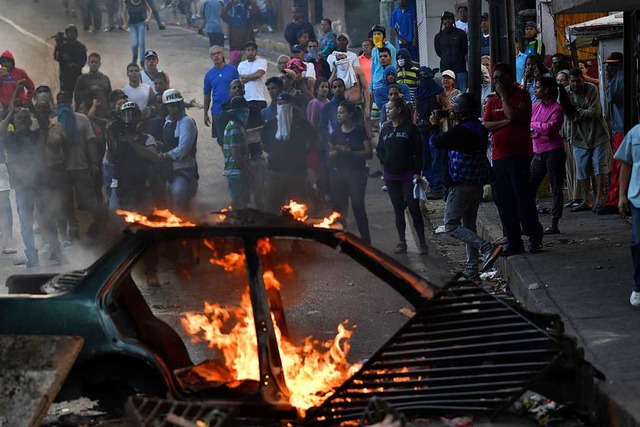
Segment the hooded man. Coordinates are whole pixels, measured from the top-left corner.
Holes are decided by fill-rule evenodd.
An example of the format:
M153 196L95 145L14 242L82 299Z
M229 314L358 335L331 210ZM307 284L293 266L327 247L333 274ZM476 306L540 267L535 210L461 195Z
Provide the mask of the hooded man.
M407 49L402 48L398 50L396 57L398 66L397 79L397 84L406 84L409 88L411 96L410 99L404 99L408 102L415 102L415 92L419 82L418 74L420 70L414 64L411 54Z
M388 100L388 93L389 85L397 83L401 90L406 103L411 100L411 96L409 88L406 84L398 84L397 80L397 70L393 65L389 65L384 70L385 79L384 84L376 89L374 93L374 101L380 110L380 124L384 123L386 120L386 110L384 107Z
M419 126L422 144L423 166L422 175L429 181L431 192L426 196L430 199L437 199L442 198L443 192L443 150L430 146L429 141L429 132L430 130L429 119L434 110L438 110L443 108L447 99L443 87L434 80L434 74L439 69L433 70L424 66L419 68L419 84L416 90L416 121Z
M452 70L456 76L456 87L462 92L466 91L468 83L468 75L466 65L466 57L468 53L468 39L465 31L455 27L454 22L455 17L453 13L449 11L445 11L441 17L441 31L434 36L434 43L436 54L441 58L440 67L441 70Z
M20 103L31 100L34 94L35 85L24 70L16 67L14 57L11 51L7 50L0 55L0 102L5 109L7 109L15 91L20 81L24 80L26 84L22 85L16 100Z
M231 206L235 209L246 209L249 203L250 189L250 180L251 170L249 162L250 157L247 140L246 126L249 115L249 103L241 96L235 96L230 101L228 113L229 120L224 128L223 145L224 167L223 174L227 180Z
M306 181L307 157L312 144L316 139L316 132L312 125L306 120L304 112L294 107L294 98L289 93L283 93L278 96L276 117L268 121L263 128L262 138L265 149L268 153L268 170L266 204L266 211L279 214L282 205L291 199L301 202L306 201Z
M77 40L78 34L77 28L71 24L66 27L64 33L64 37L60 38L56 37L56 46L54 52L54 58L59 64L59 75L61 91L66 93L72 95L75 88L78 77L82 74L82 69L85 65L87 61L87 50L84 44Z
M383 70L386 65L382 64L380 56L380 49L384 48L388 49L391 61L390 62L393 66L397 66L396 59L396 50L394 46L386 40L386 28L378 23L371 28L371 35L374 45L372 52L371 79L370 92L373 92L377 88L384 84L385 78Z

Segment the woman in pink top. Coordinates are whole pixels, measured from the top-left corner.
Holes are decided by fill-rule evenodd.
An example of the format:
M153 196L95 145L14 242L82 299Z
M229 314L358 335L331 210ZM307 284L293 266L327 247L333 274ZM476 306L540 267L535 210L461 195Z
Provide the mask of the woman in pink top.
M532 107L531 132L534 156L530 166L530 181L534 192L536 192L544 178L548 174L553 200L552 211L552 224L543 233L548 234L560 234L558 223L562 215L563 203L563 181L565 173L565 165L566 155L564 147L564 140L560 134L564 121L564 111L562 105L557 102L559 91L555 79L551 77L542 77L535 83L535 96L537 100Z

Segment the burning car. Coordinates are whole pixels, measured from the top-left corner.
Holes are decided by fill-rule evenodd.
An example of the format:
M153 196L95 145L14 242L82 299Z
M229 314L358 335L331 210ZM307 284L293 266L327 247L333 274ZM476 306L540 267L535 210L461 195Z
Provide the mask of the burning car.
M149 218L128 212L128 221L137 223L126 231L123 239L87 269L59 275L12 276L7 283L12 295L0 299L0 334L76 335L85 338L84 346L60 396L87 395L120 406L127 395L143 394L230 408L240 417L334 424L356 421L372 396L381 397L399 410L415 414L499 413L529 388L581 407L589 407L591 397L583 398L594 373L571 341L560 333L558 318L531 314L464 282L441 290L399 263L340 228L325 228L336 220L335 216L311 223L306 213L298 214L292 205L285 216L274 216L251 210L217 213L207 222L190 223L163 211ZM411 303L417 312L410 320L377 307L394 299L380 290L389 287L397 294L395 304ZM325 284L333 299L324 319L317 316L319 304L312 300ZM349 355L356 346L353 332L368 328L376 343L360 346L356 358ZM353 308L354 300L340 295L351 287L360 291L361 315Z

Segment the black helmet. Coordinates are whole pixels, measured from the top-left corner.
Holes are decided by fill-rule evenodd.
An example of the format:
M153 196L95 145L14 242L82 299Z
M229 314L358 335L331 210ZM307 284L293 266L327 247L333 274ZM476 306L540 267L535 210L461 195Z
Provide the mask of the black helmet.
M454 113L457 113L463 116L477 115L479 112L479 104L478 100L476 96L470 93L461 93L455 100L452 108Z
M140 122L142 118L142 114L140 109L138 105L134 102L129 101L124 103L120 108L119 115L123 123L128 126L134 127Z
M383 25L377 24L371 28L371 34L373 34L373 32L378 31L382 33L384 38L386 38L386 29Z

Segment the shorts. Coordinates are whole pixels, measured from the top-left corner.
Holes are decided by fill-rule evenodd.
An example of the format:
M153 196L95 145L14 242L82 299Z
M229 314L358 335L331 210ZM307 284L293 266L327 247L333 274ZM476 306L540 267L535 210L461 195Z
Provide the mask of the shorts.
M0 163L0 191L8 191L11 189L10 185L10 181L8 171L6 164L2 163L1 165Z
M576 167L576 176L579 181L588 179L591 173L598 175L608 174L611 170L611 154L610 145L606 143L605 144L601 144L591 149L587 149L573 146L573 149Z

